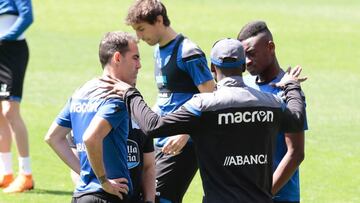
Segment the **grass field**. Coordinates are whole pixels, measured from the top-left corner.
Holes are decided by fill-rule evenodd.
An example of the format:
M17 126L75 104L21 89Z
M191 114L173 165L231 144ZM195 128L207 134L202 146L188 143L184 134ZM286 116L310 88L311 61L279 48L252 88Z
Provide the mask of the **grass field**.
M359 95L360 76L360 0L309 0L297 1L293 0L251 1L227 0L187 0L177 1L165 0L173 28L197 42L208 56L212 45L218 39L226 37L236 37L239 30L248 20L263 19L267 22L274 35L279 62L283 66L301 64L304 69L303 73L310 78L303 86L307 99L307 105L309 129L306 134L306 157L301 167L301 201L318 203L325 202L360 202L360 149L359 145L360 119ZM23 194L7 195L0 193L0 202L33 202L37 203L60 202L70 202L73 187L69 177L69 170L43 141L47 129L74 89L86 81L101 73L97 53L99 41L105 32L115 30L133 31L124 24L124 18L131 1L127 0L118 1L112 0L99 1L95 0L61 1L49 0L45 1L33 0L35 22L27 33L31 56L26 78L22 108L22 113L27 124L30 136L32 164L36 185L34 190ZM150 104L154 103L156 92L153 74L152 48L141 42L140 47L142 62L142 69L139 75L138 86ZM196 176L185 198L184 203L201 202L202 190L200 178ZM17 160L13 164L17 168Z

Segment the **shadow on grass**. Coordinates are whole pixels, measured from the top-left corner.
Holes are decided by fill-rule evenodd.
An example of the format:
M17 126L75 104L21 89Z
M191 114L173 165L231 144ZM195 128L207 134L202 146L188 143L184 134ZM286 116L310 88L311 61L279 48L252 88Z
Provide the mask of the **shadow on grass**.
M33 190L27 191L27 193L32 194L30 193L35 194L48 194L52 195L67 196L72 196L73 194L73 192L72 191L68 191L52 190L37 188L36 188Z

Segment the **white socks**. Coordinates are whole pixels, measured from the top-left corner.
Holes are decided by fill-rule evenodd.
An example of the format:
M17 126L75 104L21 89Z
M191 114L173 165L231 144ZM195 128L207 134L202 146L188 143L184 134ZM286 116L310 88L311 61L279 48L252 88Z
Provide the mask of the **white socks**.
M0 153L0 174L4 175L13 174L12 163L12 153L10 152L6 152L8 153Z
M10 152L6 152L8 153L0 153L0 174L3 175L13 174L12 161L12 153ZM29 175L32 173L30 165L30 158L28 157L20 157L18 158L19 162L19 174Z
M28 157L20 157L18 158L19 162L19 174L30 175L31 175L32 171L31 172L30 162L30 158Z

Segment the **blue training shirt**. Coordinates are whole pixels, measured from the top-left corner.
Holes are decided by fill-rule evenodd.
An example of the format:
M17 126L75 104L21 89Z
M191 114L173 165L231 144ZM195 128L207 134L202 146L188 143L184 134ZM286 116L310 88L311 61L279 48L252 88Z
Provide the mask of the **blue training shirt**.
M207 61L205 56L198 56L198 53L202 52L200 48L186 37L178 49L177 62L177 66L182 70L186 72L192 79L195 85L197 86L208 81L213 79L211 72L207 65ZM156 107L155 111L161 115L165 115L174 111L177 109L192 97L195 93L172 93L167 97L163 97L159 95L157 98ZM179 34L175 39L168 44L162 47L156 46L155 49L154 57L158 67L164 67L169 61L174 50L176 42L181 38ZM155 144L161 148L166 142L168 138L164 137L162 138L158 138ZM192 54L197 56L192 58ZM200 63L202 67L198 67ZM160 78L154 78L157 80Z
M274 195L273 199L277 201L300 201L300 193L299 172L298 168L293 175L287 183L282 187L278 193ZM256 83L256 77L249 74L244 77L244 81L246 85L255 89L259 90L263 92L268 92L277 95L281 97L283 95L283 91L279 88L274 87L268 84L279 82L285 73L282 70L270 83L262 84ZM275 170L285 155L287 151L287 145L286 147L284 132L280 132L276 138L276 146L275 153L273 159L273 172ZM308 130L306 119L305 117L304 130Z
M118 99L101 99L101 93L105 91L98 88L101 82L97 79L94 79L88 82L74 93L56 119L57 124L64 127L72 128L73 132L74 141L79 156L81 168L80 177L73 195L101 191L101 185L98 181L92 169L86 153L86 147L83 141L83 135L93 118L96 116L103 118L109 122L112 127L112 129L103 141L103 158L107 179L127 178L130 192L132 190L132 186L127 164L127 142L129 127L129 118L124 102Z
M3 40L16 40L30 25L33 21L33 16L31 0L0 0L0 18L2 14L7 14L14 15L18 16L16 20L9 31L3 35L0 35L0 41Z

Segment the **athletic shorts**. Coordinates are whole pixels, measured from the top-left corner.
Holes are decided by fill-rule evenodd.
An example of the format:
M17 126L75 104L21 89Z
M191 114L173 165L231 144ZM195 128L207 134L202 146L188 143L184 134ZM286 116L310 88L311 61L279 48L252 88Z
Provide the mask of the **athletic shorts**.
M24 79L29 57L29 52L26 40L21 40L17 41L0 41L0 100L12 100L20 102L22 97Z
M273 200L273 203L301 203L298 201L279 201Z
M71 203L129 203L128 197L127 195L123 195L123 200L122 200L118 197L114 195L110 194L106 192L96 192L92 193L86 193L81 195L73 196L72 199Z
M156 155L155 159L156 163L156 179L157 183L156 192L157 198L162 202L181 203L182 199L196 172L198 168L197 159L195 153L194 147L192 142L188 142L180 153L176 155L168 155L161 152L161 148L155 146L155 151ZM169 200L167 201L162 201L162 199Z

